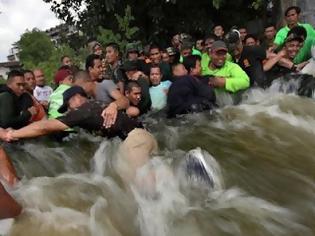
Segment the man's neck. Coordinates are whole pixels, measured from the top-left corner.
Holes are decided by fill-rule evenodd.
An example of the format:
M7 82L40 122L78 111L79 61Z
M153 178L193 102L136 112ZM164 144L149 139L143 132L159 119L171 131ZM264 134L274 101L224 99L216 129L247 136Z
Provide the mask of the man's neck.
M292 24L288 25L290 24L287 25L289 29L293 29L291 28L298 26L298 23L293 23L295 24Z

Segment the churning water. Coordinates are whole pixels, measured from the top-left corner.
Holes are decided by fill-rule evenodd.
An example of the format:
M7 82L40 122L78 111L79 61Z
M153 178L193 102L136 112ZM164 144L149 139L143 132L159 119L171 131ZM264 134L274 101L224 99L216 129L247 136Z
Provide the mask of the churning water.
M146 117L146 124L158 140L160 147L159 154L140 170L138 174L155 169L156 186L124 186L112 167L114 155L120 143L119 139L110 141L81 132L60 144L43 139L37 140L28 140L18 145L14 144L8 150L22 180L15 188L9 190L24 207L24 212L13 222L7 221L0 223L0 230L13 236L20 235L38 235L53 236L58 235L129 236L199 236L203 235L226 236L260 236L273 235L278 236L315 235L315 103L313 99L277 92L295 92L297 87L293 83L276 83L266 91L256 89L243 94L243 102L236 106L227 106L210 113L192 114L171 121L154 115ZM190 156L198 156L208 163L214 183L211 188L204 182L185 178L182 160Z

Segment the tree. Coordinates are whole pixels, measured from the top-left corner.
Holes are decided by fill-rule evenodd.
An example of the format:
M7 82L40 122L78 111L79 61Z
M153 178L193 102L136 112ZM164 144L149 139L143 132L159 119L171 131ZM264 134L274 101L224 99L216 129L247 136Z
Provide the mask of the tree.
M20 59L25 69L30 69L41 68L45 75L48 83L51 83L53 79L55 73L60 66L60 59L63 55L67 55L71 57L77 65L80 65L82 58L78 57L73 49L66 44L55 46L45 32L42 32L37 29L33 29L32 31L28 31L23 34L18 42L18 44L20 51Z
M33 29L32 31L28 31L22 35L19 41L18 42L18 46L20 50L19 54L20 60L24 63L31 63L35 65L41 62L46 60L52 55L54 48L54 46L49 37L46 33L42 32L37 29Z
M137 39L146 42L154 41L161 42L165 42L173 34L177 32L184 32L192 34L192 35L209 32L214 23L220 22L227 27L244 23L249 20L260 16L264 12L264 8L257 7L265 1L257 0L235 0L231 1L223 0L197 0L193 1L189 0L147 0L145 1L133 0L65 0L61 1L49 0L42 0L52 4L52 9L56 14L60 18L71 24L75 24L86 34L90 37L96 37L100 31L99 25L104 29L111 29L115 35L119 29L115 13L119 15L124 15L125 8L128 4L134 17L133 24L137 26L140 30L137 34Z

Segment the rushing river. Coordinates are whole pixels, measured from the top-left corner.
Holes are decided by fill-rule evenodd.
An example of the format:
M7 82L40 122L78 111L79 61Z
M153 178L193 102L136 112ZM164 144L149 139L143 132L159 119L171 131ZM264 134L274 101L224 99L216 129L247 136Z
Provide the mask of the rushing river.
M291 85L284 87L277 84L266 91L253 90L243 95L243 102L236 106L227 106L216 111L189 115L173 120L169 120L153 115L146 118L146 124L158 140L160 151L145 168L154 168L156 172L156 191L153 195L138 187L126 188L112 170L111 163L120 141L116 140L110 141L82 132L60 144L44 139L28 140L23 143L9 147L9 153L22 179L16 188L9 190L24 207L23 213L13 222L4 221L0 224L2 231L7 227L12 236L22 235L29 236L43 235L48 236L62 235L71 236L91 235L96 236L192 236L206 235L221 236L262 236L273 235L278 236L315 235L315 103L313 99L290 94L279 93L278 90L294 90ZM188 155L200 155L212 166L214 185L211 190L203 183L191 184L182 177L181 162ZM169 173L171 168L174 174Z

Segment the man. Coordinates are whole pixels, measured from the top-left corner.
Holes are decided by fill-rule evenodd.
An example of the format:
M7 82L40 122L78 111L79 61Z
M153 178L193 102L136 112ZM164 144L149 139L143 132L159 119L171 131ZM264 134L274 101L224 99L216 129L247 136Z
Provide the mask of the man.
M244 40L247 34L247 28L245 26L242 26L238 27L238 30L240 34L240 38L243 44L244 42Z
M129 101L130 105L126 111L126 113L129 117L133 118L137 117L141 115L141 111L140 110L139 105L141 101L142 95L142 89L138 82L136 81L130 81L126 84L125 95Z
M205 76L214 76L209 81L210 85L221 90L234 93L244 89L249 88L250 82L248 75L240 67L240 66L234 63L227 61L227 54L228 50L226 44L222 41L218 40L213 43L210 54L211 60L207 69L203 74Z
M263 62L266 58L266 50L260 46L253 45L251 46L243 46L243 45L240 39L236 44L231 44L229 45L231 53L232 53L235 61L246 73L249 77L251 86L258 86L264 88L265 86L266 79L264 70L263 66Z
M260 45L260 41L259 40L255 35L251 34L247 34L244 39L244 45L247 46L256 46Z
M208 110L212 108L215 102L215 97L213 89L208 85L208 81L203 78L199 77L201 72L200 61L200 57L193 55L185 58L184 62L189 75L184 76L180 77L173 82L169 89L168 94L167 103L168 107L167 111L167 115L169 118L174 117L178 114L184 114L192 112L200 112L204 110Z
M270 48L271 48L275 45L273 43L275 38L276 32L276 28L274 24L266 24L264 28L264 36L262 44L261 44L264 49L267 50Z
M170 80L171 78L171 72L170 65L162 61L162 57L160 49L157 45L152 45L151 44L149 53L151 62L148 66L145 72L146 75L149 75L151 65L158 65L161 69L161 71L164 77L163 76L163 80Z
M301 26L304 27L307 33L307 36L303 46L299 52L294 59L294 63L298 64L303 62L311 58L311 47L314 41L315 37L315 31L313 27L309 24L303 24L299 23L299 18L301 11L300 7L295 6L291 6L286 9L285 14L285 19L287 23L287 25L279 30L276 35L274 42L274 43L277 47L281 47L284 43L289 31L293 28L297 26Z
M46 118L46 113L44 108L37 99L33 96L33 92L36 86L35 76L34 75L33 71L29 70L24 70L23 73L24 73L25 85L25 91L19 98L19 106L21 111L27 110L31 107L35 107L36 110L36 114L32 116L30 122L38 121Z
M302 46L306 36L306 31L304 27L300 26L296 26L290 30L288 34L283 47L281 51L276 54L276 55L265 62L264 67L267 72L268 85L270 85L274 79L281 77L286 74L293 72L298 72L304 67L306 63L296 64L294 63L294 59L301 49L301 44ZM299 32L301 31L304 32L304 33Z
M123 79L124 81L123 73L120 68L121 65L120 60L120 52L119 45L115 43L109 43L106 47L106 55L105 59L108 64L105 71L106 77L105 79L109 79L113 81L117 85L119 89L122 94L124 93L124 84Z
M113 81L109 80L104 80L100 83L93 82L87 73L83 71L80 71L75 74L74 80L74 84L83 88L87 94L87 95L92 97L97 100L102 102L106 107L103 113L104 117L105 127L110 127L116 120L117 115L118 111L128 109L129 105L128 99L121 94L118 89L117 85L115 85Z
M62 114L58 112L58 110L62 104L63 100L63 94L66 90L70 88L73 82L73 76L72 71L71 71L69 66L64 66L59 69L55 75L54 81L57 86L58 84L58 86L52 94L51 94L49 99L48 116L49 119L53 119L62 116Z
M149 90L150 95L152 103L151 108L154 110L159 110L163 109L166 105L167 101L167 96L168 90L171 84L171 82L167 80L165 81L161 81L162 77L161 69L157 66L152 66L150 70L150 78L151 86Z
M213 34L216 35L217 38L222 40L224 37L224 29L222 25L220 24L216 24L213 28Z
M61 113L68 111L65 115L54 119L36 122L28 126L18 130L0 130L0 138L9 141L25 138L37 137L51 133L65 130L73 127L78 126L89 131L94 131L105 137L109 138L118 136L124 140L119 149L117 159L113 165L126 184L134 181L137 169L145 164L149 159L151 153L157 149L157 144L153 136L148 132L141 128L143 126L135 120L130 119L126 114L119 112L116 121L110 128L106 128L103 126L104 120L101 114L104 109L104 105L98 101L89 101L87 95L81 87L77 86L73 86L64 92L63 97L63 104L58 111ZM114 164L118 161L120 164L116 165Z
M24 126L29 123L33 115L37 114L36 108L32 106L26 110L21 110L19 103L19 98L25 91L24 87L25 83L24 76L22 72L14 70L14 71L9 72L7 81L6 85L1 88L0 95L0 127L4 128L8 128L10 127L15 128L19 128Z
M49 96L52 94L53 90L51 87L45 84L46 83L44 74L42 70L40 69L36 69L33 71L35 78L36 82L36 86L33 92L34 97L43 105L45 109L48 109L48 104Z
M66 55L65 55L63 56L62 56L60 60L61 62L61 66L67 66L71 67L72 65L72 61L70 57Z
M132 61L126 61L124 64L123 69L125 73L128 80L129 81L135 81L140 85L141 89L141 99L137 107L139 110L141 115L145 113L150 109L151 105L151 101L149 91L149 79L143 72L138 70L138 66L136 62ZM128 84L128 82L125 83ZM126 91L125 94L126 96Z
M92 55L87 56L85 66L86 71L90 74L89 75L94 82L100 82L104 79L103 76L104 69L102 64L102 60L100 56L95 54L90 54Z

